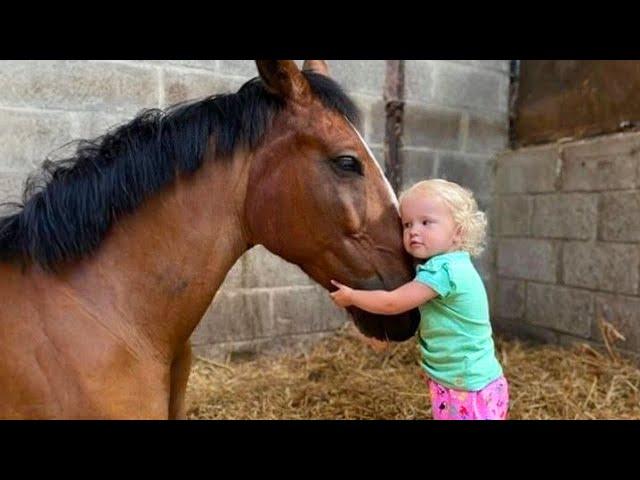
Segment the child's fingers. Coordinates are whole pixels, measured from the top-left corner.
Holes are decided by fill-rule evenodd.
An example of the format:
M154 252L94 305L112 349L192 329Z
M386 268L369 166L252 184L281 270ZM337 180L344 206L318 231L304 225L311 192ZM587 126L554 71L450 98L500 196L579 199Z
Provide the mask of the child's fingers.
M335 286L340 289L343 288L349 288L349 287L334 280L331 280L331 283Z

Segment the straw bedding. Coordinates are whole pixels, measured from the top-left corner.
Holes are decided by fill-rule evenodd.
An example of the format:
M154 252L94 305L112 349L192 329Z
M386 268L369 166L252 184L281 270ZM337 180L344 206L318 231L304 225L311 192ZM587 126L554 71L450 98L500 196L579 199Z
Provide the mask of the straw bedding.
M188 419L431 419L430 400L417 363L417 350L414 342L410 341L381 348L382 344L363 341L351 323L306 351L294 351L278 355L263 355L249 362L215 362L200 358L195 359L187 391ZM602 349L579 343L571 347L527 344L521 341L496 338L497 353L510 385L510 419L640 419L640 372L635 361L616 352L615 343L624 339L611 325L600 323L605 343Z

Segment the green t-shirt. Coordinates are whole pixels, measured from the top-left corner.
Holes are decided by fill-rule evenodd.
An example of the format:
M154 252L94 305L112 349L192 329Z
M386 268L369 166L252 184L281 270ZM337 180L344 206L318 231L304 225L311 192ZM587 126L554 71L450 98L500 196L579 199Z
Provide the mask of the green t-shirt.
M429 376L442 385L458 390L477 391L502 375L502 369L496 358L492 336L487 295L481 278L471 261L469 253L464 251L455 251L431 257L423 264L417 266L415 280L427 285L439 295L419 307L421 315L418 340L422 367Z

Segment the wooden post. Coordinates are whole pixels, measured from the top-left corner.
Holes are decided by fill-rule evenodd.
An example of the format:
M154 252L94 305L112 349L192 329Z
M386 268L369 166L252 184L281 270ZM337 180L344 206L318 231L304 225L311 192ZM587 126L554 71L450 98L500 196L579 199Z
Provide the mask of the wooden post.
M400 154L404 107L404 60L387 60L384 93L385 110L386 111L384 149L385 173L392 187L397 193L402 184L402 166L400 160Z
M515 131L515 126L517 111L517 105L519 81L519 66L520 68L519 60L510 60L510 73L509 80L510 78L509 91L509 128L508 132L510 149L515 149L517 146Z

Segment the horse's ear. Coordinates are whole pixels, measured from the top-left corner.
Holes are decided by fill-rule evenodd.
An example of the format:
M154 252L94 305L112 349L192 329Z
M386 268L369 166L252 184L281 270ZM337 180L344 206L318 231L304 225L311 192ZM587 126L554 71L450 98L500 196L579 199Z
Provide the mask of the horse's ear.
M303 70L309 71L320 74L326 76L330 76L328 65L325 60L305 60L303 64Z
M307 94L309 90L309 85L293 60L256 60L256 64L261 78L269 91L285 99L292 99L301 97Z

